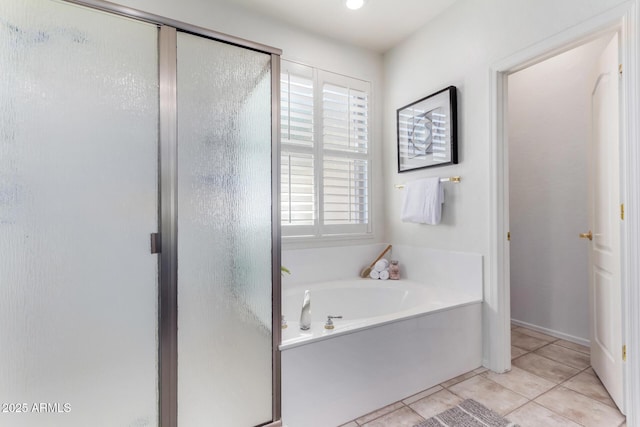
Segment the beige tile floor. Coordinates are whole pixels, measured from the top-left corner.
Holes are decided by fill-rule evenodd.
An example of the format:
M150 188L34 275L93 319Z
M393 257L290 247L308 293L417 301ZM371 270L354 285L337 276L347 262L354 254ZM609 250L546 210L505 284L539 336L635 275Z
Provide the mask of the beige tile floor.
M443 411L467 398L472 398L523 427L626 427L625 417L620 413L590 366L589 348L514 325L512 329L512 370L504 374L496 374L482 367L347 423L341 427L409 427Z

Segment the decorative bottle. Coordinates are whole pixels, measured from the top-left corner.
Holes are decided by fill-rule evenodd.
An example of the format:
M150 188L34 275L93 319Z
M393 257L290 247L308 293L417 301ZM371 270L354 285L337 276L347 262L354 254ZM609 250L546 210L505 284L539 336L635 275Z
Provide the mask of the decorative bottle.
M397 280L400 279L400 271L399 267L398 262L397 260L392 260L389 267L389 279L393 280Z

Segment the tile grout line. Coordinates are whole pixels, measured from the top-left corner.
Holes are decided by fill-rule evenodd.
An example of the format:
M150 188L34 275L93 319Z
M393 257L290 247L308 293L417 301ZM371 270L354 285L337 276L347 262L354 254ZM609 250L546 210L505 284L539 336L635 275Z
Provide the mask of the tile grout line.
M576 393L581 395L594 401L602 404L606 406L611 407L617 410L621 413L619 408L617 406L604 386L603 387L610 399L613 404L613 406L593 398L577 390L572 389L568 387L564 386L565 383L586 372L592 366L590 366L574 375L558 385L563 387ZM595 375L596 379L602 384L599 378ZM592 374L587 373L588 376Z
M554 339L552 341L548 341L543 345L532 350L528 350L513 344L511 345L525 351L534 352L547 345L552 344L562 347L565 349L571 350L585 355L591 355L583 351L564 346L560 344L556 344L560 341L572 342L561 338L553 337L549 335L544 334L540 334L548 336ZM543 341L547 340L540 338L520 332L521 335L525 335L529 337L537 339ZM579 345L581 344L573 343Z
M555 385L549 389L541 393L533 398L532 399L506 386L501 384L494 381L486 377L484 378L488 380L505 388L510 391L519 395L527 399L527 402L515 408L503 417L506 417L526 405L532 402L546 409L563 418L571 421L577 424L583 425L577 422L559 414L542 404L534 400L544 395L561 386L564 383L555 383ZM531 375L549 382L553 382L523 368L518 368L524 371ZM583 372L579 371L576 376ZM570 377L567 381L574 377ZM588 399L595 400L590 398Z
M578 391L565 387L563 384L573 378L592 367L590 366L570 377L561 383L556 384L555 386L543 393L530 400L532 402L561 417L579 425L584 426L576 420L571 419L561 414L541 403L534 400L544 395L549 393L557 388L561 387L575 393L580 395L594 402L596 402L606 406L611 407ZM626 416L625 419L621 425L626 421ZM619 410L616 406L614 409ZM536 374L530 373L534 375Z
M444 390L446 390L458 397L464 399L463 397L458 395L454 392L450 390L450 388L463 382L482 374L478 373L471 376L460 381L450 385L446 388L443 384L449 381L445 381L445 382L437 385L441 386ZM469 371L472 372L474 371Z
M530 401L537 405L538 405L543 408L564 419L568 420L576 424L584 427L585 426L581 423L577 421L567 417L561 414L541 403L540 402L536 402L535 400L545 394L549 393L557 388L563 386L560 384L556 384L555 386Z
M512 344L512 346L517 348L523 351L530 352L534 352L550 344L553 344L560 347L583 354L584 355L590 355L590 352L587 352L573 348L568 347L558 343L560 341L564 341L561 339L556 339L556 340L548 342L545 344L532 350L529 350L525 348ZM534 338L536 337L531 337Z
M619 411L620 411L611 398L610 394L605 390L613 403L613 406L599 400L593 398L577 390L575 390L565 386L564 384L589 370L593 366L589 365L583 368L576 367L535 352L547 346L553 344L586 356L590 356L590 354L582 351L563 346L559 344L554 344L561 340L559 338L554 341L548 343L544 345L519 356L513 360L517 359L529 353L534 353L541 357L542 357L565 366L579 370L578 372L562 381L552 388L530 400L531 401L561 416L563 415L559 414L534 400L558 387L562 387L586 398L593 402L596 402ZM531 374L543 378L524 368L520 368ZM520 347L514 346L515 347L522 350L527 350ZM622 425L627 421L623 421L620 425ZM596 374L595 376L600 381Z
M515 408L511 411L503 416L508 419L509 415L510 415L519 409L527 405L532 402L534 401L532 400L528 400L527 402Z
M582 426L582 424L566 417L560 414L540 403L534 400L560 387L570 390L587 398L592 401L597 402L610 407L610 406L577 391L563 386L563 384L585 372L592 366L590 365L581 369L544 356L535 352L540 349L556 342L561 339L557 339L533 350L528 351L520 347L514 346L515 347L528 352L513 359L514 360L524 356L530 353L534 353L539 356L560 364L566 366L576 369L580 369L578 372L559 383L558 383L548 390L532 399L525 396L522 397L528 398L528 402L509 412L505 417L526 405L532 402L559 416L564 419L566 419ZM518 367L521 369L530 374L543 379L550 381L524 368ZM586 355L585 353L556 344L561 347ZM522 396L521 394L506 387L506 388ZM487 379L491 381L488 377Z
M528 337L535 338L535 339L547 342L556 342L560 340L561 340L561 338L553 337L553 336L528 329L524 328L524 329L544 335L551 338L553 340L549 341L546 339L540 338L533 335L530 335L526 333L521 332L517 330L514 331L520 334L528 336Z
M563 380L555 386L543 393L535 397L537 398L546 393L552 390L558 386L561 386L568 381L576 377L591 368L591 364ZM555 382L547 378L542 377L533 372L532 372L527 369L523 367L517 367L520 369L525 371L530 374L547 381ZM537 355L539 356L568 367L576 369L581 369L568 365L567 365L553 359L547 358L541 355ZM571 389L568 389L583 395L583 396L588 397L593 400L595 400L583 394ZM520 357L525 356L523 355L515 359L517 359Z
M563 418L582 426L582 424L574 420L570 419L540 403L534 400L561 387L576 393L590 400L591 401L599 403L608 407L612 407L580 392L564 386L565 383L573 379L579 375L589 370L592 367L589 363L589 366L582 368L575 367L535 352L540 349L549 345L553 344L575 352L580 353L583 355L590 355L590 353L586 353L578 350L563 346L559 344L554 344L562 339L557 339L553 341L532 350L529 350L513 345L517 348L527 352L511 360L513 361L530 353L534 353L537 355L546 359L574 369L579 369L579 371L564 380L538 396L510 412L504 417L506 417L531 402ZM524 368L519 368L539 378L543 378ZM623 426L626 421L626 416L625 419L618 427ZM619 410L617 406L612 408Z
M566 363L559 361L538 353L536 353L536 351L542 349L542 348L547 346L548 344L543 346L529 352L529 353L533 353L540 357L542 357L546 359L570 368L582 370L587 369L592 366L590 365L585 368L582 368L570 365ZM519 356L513 360L517 359L526 355L527 354L522 354L524 355ZM583 354L581 355L586 355L585 353L577 352ZM576 350L568 349L574 351L578 352Z
M526 399L527 401L521 405L515 408L507 414L504 415L505 419L510 414L514 412L518 409L528 404L533 401L533 400L509 388L490 379L485 376L483 378L496 384ZM449 388L443 388L445 389L459 398L464 399L463 397L448 389ZM525 371L539 378L544 379L544 378L538 376L528 371ZM478 375L482 375L481 373L474 376L469 378L469 379L474 377ZM556 387L555 386L548 390L549 391ZM536 396L536 398L543 394L542 392L539 396ZM455 385L460 383L456 383Z
M414 410L410 406L405 404L405 408L406 407L412 412L415 414L421 419L420 422L425 421L426 421L426 418L425 418Z
M590 354L590 352L587 352L566 346L558 343L558 342L562 341L570 343L584 347L589 348L589 347L583 345L566 339L554 337L547 335L548 336L553 338L553 341L548 342L548 344L554 344L562 347L567 349L582 353L583 354ZM529 335L522 333L520 334L525 335L526 335L533 338L537 338L535 336ZM546 340L539 338L538 338L537 339L544 341ZM523 348L521 347L517 347L521 349ZM513 345L516 347L518 346ZM527 349L522 349L525 350Z
M562 362L540 354L533 352L537 355L546 359L570 368L577 369L580 371L577 373L580 373L582 369L586 369L591 366L590 365L586 368L582 368L575 366L570 365L566 363Z
M385 406L386 407L398 404L398 403L403 406L369 420L365 423L361 424L355 418L353 421L357 426L361 427L367 424L372 422L403 409L407 408L413 412L418 416L424 420L424 417L423 417L412 409L409 405L407 405L401 400ZM379 408L379 409L371 412L358 418L362 418L374 412L376 412L383 408ZM404 399L410 398L409 396ZM347 423L348 425L351 421Z
M568 418L558 413L544 405L534 400L560 387L564 388L582 396L590 400L591 401L596 402L608 407L618 410L617 406L612 406L591 397L581 392L564 386L565 383L570 380L587 371L592 366L588 366L570 377L564 380L560 383L558 383L548 390L535 397L534 399L530 399L529 402L533 402L542 407L568 420ZM550 381L550 380L539 376L532 372L531 372L524 368L519 368L534 376ZM574 423L582 425L576 421L569 419ZM510 390L522 396L521 394L513 390L509 389ZM511 413L518 409L517 408L510 412Z
M529 401L532 401L537 398L551 390L556 387L555 386L539 394L532 399L526 396L521 393L495 381L490 378L483 376L483 378L496 384L506 389L523 397ZM537 378L553 383L553 381L547 379L539 376L534 373L522 368L517 368L522 370L531 375Z

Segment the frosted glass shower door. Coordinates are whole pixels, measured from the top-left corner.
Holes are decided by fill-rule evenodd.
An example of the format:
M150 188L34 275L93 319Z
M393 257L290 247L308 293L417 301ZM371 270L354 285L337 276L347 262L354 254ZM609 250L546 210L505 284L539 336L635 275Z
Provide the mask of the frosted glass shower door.
M149 253L149 234L158 230L158 91L157 26L49 0L1 0L0 5L0 213L0 404L0 426L23 427L72 427L157 426L158 414L157 256Z
M272 421L272 323L271 126L271 55L183 33L177 33L178 148L178 425L191 427L212 426L245 427Z

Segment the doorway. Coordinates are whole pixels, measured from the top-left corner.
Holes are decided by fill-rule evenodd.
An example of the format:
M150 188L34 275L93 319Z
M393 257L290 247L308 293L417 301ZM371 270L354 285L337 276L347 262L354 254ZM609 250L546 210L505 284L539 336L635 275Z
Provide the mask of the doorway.
M511 315L513 324L526 328L512 332L516 353L522 348L535 351L515 364L542 362L541 357L561 352L568 364L583 367L584 355L562 344L568 342L588 347L592 342L591 364L619 407L623 410L621 305L619 267L620 263L619 218L602 218L611 213L593 209L599 203L609 212L619 201L618 166L618 37L616 33L606 35L509 75L508 80L508 129ZM607 84L613 84L611 105L599 108ZM593 248L606 247L609 267L597 265L602 257ZM556 344L545 345L545 339L549 336L564 339ZM548 335L540 340L528 333L531 329ZM609 130L600 147L596 143L605 127ZM598 69L605 62L605 73ZM614 126L598 126L603 122Z
M138 426L279 425L279 275L277 195L277 148L279 50L236 39L138 11L133 19L117 6L90 0L92 7L47 0L7 0L0 3L0 69L4 70L0 91L0 354L0 397L3 423L23 427L62 424L66 426L109 425Z
M621 183L622 197L626 207L637 206L640 196L638 173L640 169L640 151L638 143L637 119L640 109L637 93L638 86L637 61L638 35L637 31L638 9L636 1L629 1L602 14L535 44L493 64L490 68L490 148L491 152L490 187L490 246L489 279L485 287L485 318L487 367L497 372L505 372L511 368L510 345L510 308L509 263L508 178L506 136L506 76L523 68L612 31L620 31L623 94L620 106L621 124ZM640 291L636 284L640 282L640 273L636 261L640 256L640 209L626 209L621 235L624 251L622 255L622 311L625 343L627 349L624 374L627 421L629 425L640 425L640 365L636 356L640 353Z

